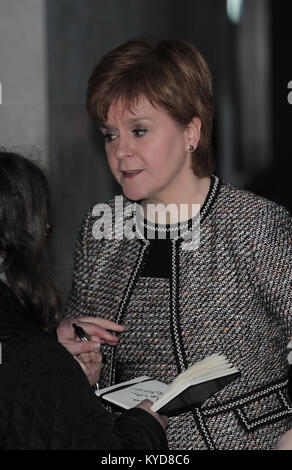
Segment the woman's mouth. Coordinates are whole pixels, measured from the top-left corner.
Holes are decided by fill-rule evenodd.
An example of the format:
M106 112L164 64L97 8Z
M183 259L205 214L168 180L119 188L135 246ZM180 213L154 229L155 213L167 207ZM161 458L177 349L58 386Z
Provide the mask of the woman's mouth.
M142 172L144 170L125 170L120 172L122 173L122 174L124 178L132 178L136 176Z

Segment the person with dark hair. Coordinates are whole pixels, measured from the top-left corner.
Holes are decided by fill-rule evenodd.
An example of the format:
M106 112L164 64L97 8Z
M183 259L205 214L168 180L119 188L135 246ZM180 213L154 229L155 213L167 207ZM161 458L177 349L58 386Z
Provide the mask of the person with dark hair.
M168 449L164 430L167 424L167 418L151 412L151 401L143 401L137 408L129 410L116 419L103 406L90 384L98 380L103 358L95 348L95 368L89 382L80 365L53 334L58 327L58 336L75 352L85 349L73 347L74 339L72 324L66 320L60 323L62 316L61 302L56 290L48 280L48 267L45 246L49 228L49 188L45 174L35 163L20 155L2 150L0 154L0 253L1 257L0 302L0 340L1 352L0 377L0 449L11 450L53 450L80 449L89 450ZM105 330L123 331L112 323L105 320L96 331L90 322L83 322L87 328L111 344L115 344L114 336ZM63 334L64 327L72 331Z
M73 283L66 309L67 318L95 316L121 323L126 327L117 346L109 350L107 345L102 346L108 360L101 373L100 386L105 387L144 374L169 384L183 369L213 353L224 353L241 373L238 378L190 412L171 418L167 432L169 447L173 449L272 449L280 437L290 426L292 410L288 395L286 346L292 331L291 216L285 209L248 191L238 189L214 175L212 148L213 99L211 74L203 57L191 43L179 40L164 40L153 43L135 38L107 52L93 70L88 82L87 103L89 114L105 137L105 149L110 169L124 193L101 207L97 205L86 214L77 240Z
M1 151L0 155L1 167L1 202L0 206L1 238L0 253L2 253L2 260L1 271L6 273L7 282L22 301L31 306L31 320L40 327L49 331L54 330L61 316L61 301L57 292L47 280L48 272L48 264L47 253L43 248L44 242L50 229L48 222L49 194L48 182L43 172L33 163L18 155Z

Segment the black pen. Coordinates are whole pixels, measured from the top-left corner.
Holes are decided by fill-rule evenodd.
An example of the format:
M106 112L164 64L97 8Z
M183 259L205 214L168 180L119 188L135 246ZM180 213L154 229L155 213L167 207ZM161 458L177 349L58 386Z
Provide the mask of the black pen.
M72 325L74 329L75 333L79 338L82 341L89 341L90 339L90 335L89 337L83 329L83 328L79 326L74 323L72 323Z
M79 338L82 341L88 341L90 340L90 336L86 334L86 333L83 329L83 328L79 326L74 323L72 323L72 325L74 329L75 333ZM106 358L104 355L102 360L103 364L106 364Z

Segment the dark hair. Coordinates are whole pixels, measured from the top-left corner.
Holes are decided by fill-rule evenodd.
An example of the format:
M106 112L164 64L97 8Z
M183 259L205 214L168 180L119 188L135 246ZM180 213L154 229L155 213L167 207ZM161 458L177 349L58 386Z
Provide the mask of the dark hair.
M9 286L31 314L30 320L35 324L48 331L54 330L61 317L61 298L48 279L49 275L48 255L45 249L45 241L49 226L48 222L49 200L49 184L44 172L38 167L36 163L18 154L0 149L0 255L3 260L1 268L5 273Z
M214 169L214 161L212 151L212 131L214 112L212 90L212 79L208 66L196 47L187 41L177 40L163 40L153 44L146 40L138 39L133 39L109 51L100 61L94 69L89 79L87 93L87 107L90 117L101 125L106 122L109 107L120 98L130 110L142 96L146 97L153 106L159 106L166 110L178 125L185 127L191 122L194 117L199 117L202 124L200 142L193 156L193 172L200 177L210 175Z

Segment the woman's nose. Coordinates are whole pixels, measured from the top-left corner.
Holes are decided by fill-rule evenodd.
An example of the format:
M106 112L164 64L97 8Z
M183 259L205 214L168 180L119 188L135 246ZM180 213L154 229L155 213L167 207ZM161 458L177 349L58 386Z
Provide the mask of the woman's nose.
M117 140L116 145L115 152L115 156L118 160L129 157L134 154L133 153L132 146L129 138L120 136Z

